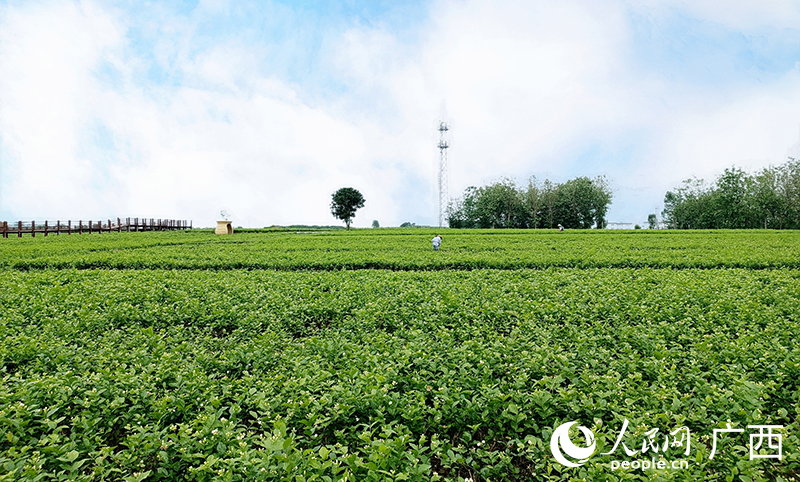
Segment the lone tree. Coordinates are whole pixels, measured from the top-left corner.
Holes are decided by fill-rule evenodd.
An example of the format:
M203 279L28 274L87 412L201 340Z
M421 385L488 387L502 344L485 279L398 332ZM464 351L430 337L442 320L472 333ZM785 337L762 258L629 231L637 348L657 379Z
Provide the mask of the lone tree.
M355 215L356 210L364 206L365 201L361 193L357 189L346 187L348 188L341 188L332 195L331 212L334 217L344 221L348 230L352 219Z

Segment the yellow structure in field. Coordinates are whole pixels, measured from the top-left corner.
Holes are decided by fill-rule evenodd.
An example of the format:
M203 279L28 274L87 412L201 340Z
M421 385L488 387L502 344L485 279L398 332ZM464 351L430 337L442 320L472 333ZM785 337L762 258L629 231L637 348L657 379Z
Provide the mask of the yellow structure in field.
M233 229L230 221L217 221L217 226L215 230L215 234L222 235L233 234Z

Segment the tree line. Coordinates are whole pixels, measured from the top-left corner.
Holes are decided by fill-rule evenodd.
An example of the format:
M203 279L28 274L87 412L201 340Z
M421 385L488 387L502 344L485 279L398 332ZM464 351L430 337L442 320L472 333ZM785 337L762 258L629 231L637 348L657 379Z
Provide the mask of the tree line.
M785 164L767 167L754 174L749 174L738 168L729 168L710 185L699 179L685 180L680 188L666 192L662 216L668 228L675 229L746 229L751 228L800 229L800 161L790 157Z
M597 178L579 177L560 184L546 179L541 183L534 177L530 177L526 186L517 186L514 180L506 178L489 185L481 187L469 186L460 198L451 201L448 210L448 223L451 228L554 228L560 225L571 229L605 228L607 221L605 217L612 198L612 194L606 179L602 176Z

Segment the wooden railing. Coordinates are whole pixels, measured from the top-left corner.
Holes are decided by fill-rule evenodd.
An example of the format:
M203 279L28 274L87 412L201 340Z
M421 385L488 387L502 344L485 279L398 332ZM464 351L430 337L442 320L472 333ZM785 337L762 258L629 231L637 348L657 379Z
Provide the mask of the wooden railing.
M184 220L175 220L147 218L117 218L115 223L111 220L86 221L82 220L76 221L69 220L65 222L60 220L55 222L49 221L38 222L34 221L28 222L19 221L15 223L3 221L0 227L4 239L15 234L20 238L24 234L30 234L33 238L38 232L46 236L50 234L85 234L108 232L156 231L192 229L192 222Z

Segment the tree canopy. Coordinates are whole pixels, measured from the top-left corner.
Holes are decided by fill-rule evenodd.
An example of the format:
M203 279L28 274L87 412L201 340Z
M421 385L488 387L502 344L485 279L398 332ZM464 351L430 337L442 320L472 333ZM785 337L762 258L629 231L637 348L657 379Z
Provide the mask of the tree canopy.
M331 212L334 217L345 222L347 229L349 229L352 220L355 216L356 210L364 206L365 200L360 192L354 188L346 187L338 190L332 195Z
M514 181L506 178L484 187L468 187L462 197L451 202L448 212L449 226L455 228L555 228L560 224L567 228L589 229L593 226L601 228L605 227L607 210L612 198L612 194L605 178L601 177L593 179L581 177L559 184L547 180L540 182L533 176L525 187L518 187Z
M784 165L767 167L752 175L734 167L725 170L714 183L708 184L699 179L685 180L680 188L665 193L663 217L669 228L677 229L742 229L753 228L800 229L800 161L790 158Z

